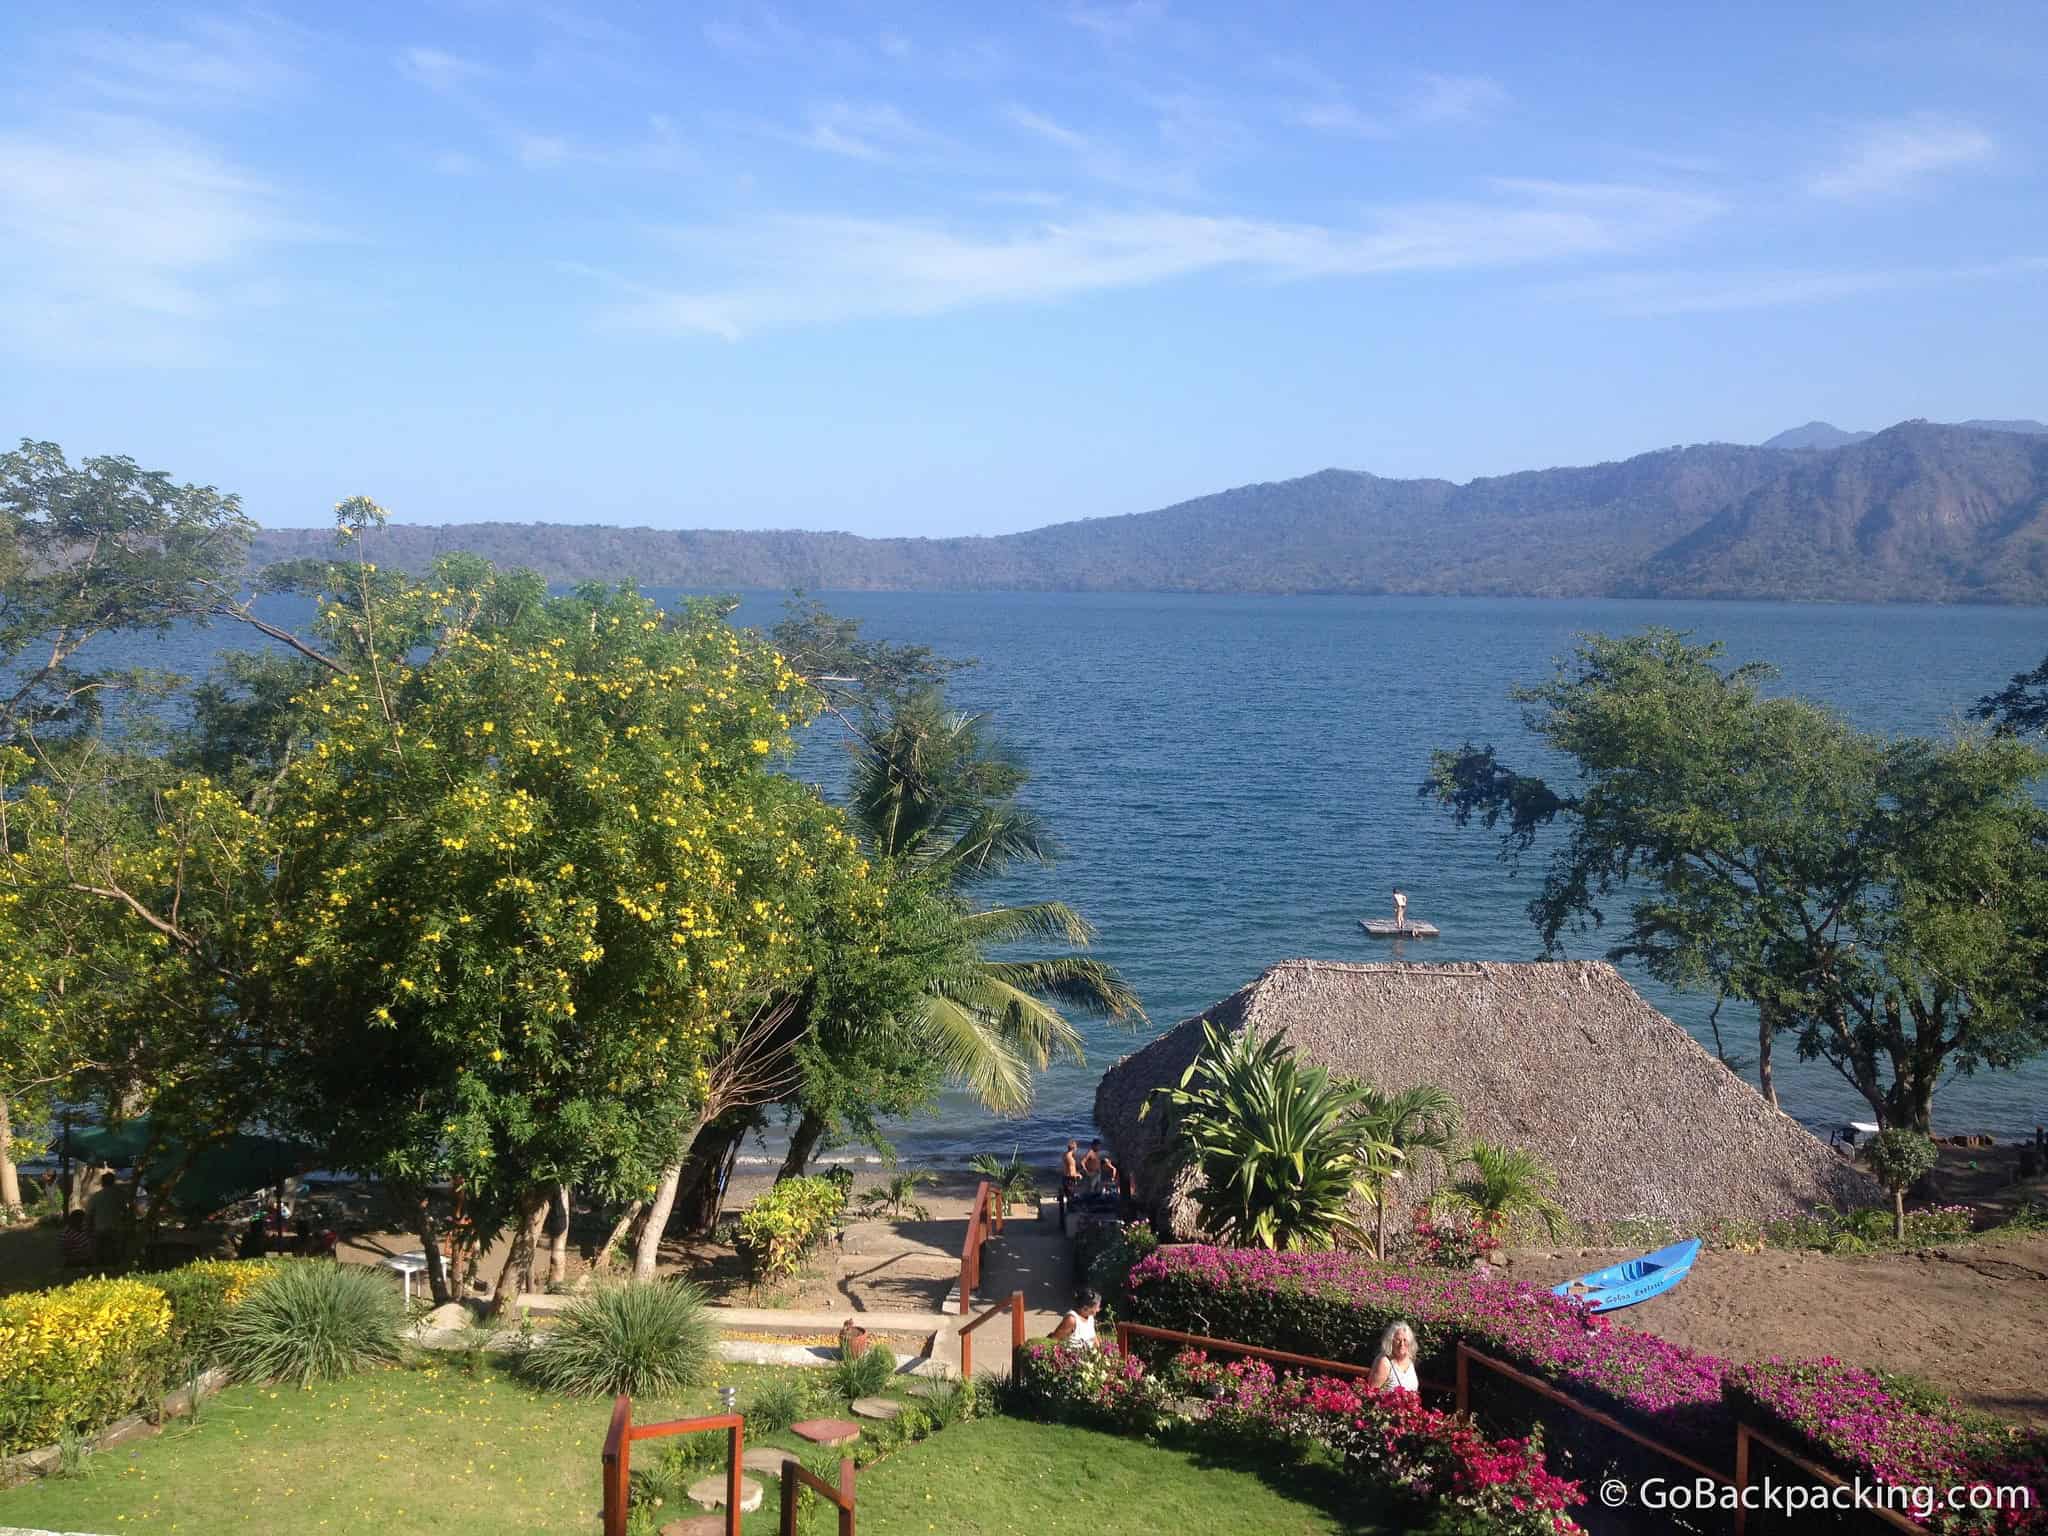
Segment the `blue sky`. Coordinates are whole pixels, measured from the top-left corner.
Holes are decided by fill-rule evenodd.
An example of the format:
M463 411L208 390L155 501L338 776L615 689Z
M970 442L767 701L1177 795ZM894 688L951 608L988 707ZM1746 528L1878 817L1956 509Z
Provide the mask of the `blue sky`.
M1039 6L580 6L543 0L452 0L245 10L11 0L0 25L0 436L49 438L239 490L266 524L318 524L339 497L363 491L409 522L491 518L912 533L999 532L1337 467L1458 479L1709 439L1752 441L1814 417L1866 428L1908 417L2046 416L2048 8L2030 4L1245 6L1106 0Z

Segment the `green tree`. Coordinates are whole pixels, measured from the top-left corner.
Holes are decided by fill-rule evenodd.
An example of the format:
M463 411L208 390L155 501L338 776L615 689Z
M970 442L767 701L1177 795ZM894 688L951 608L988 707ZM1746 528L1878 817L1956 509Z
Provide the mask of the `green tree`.
M1526 1219L1538 1220L1554 1238L1565 1216L1564 1208L1550 1194L1555 1177L1541 1159L1527 1150L1474 1141L1465 1155L1469 1168L1439 1200L1440 1207L1469 1216L1485 1230L1505 1234Z
M1993 722L1998 731L2007 734L2048 734L2048 658L2031 671L2013 675L2005 687L1980 699L1972 712L1977 718Z
M1385 1180L1399 1156L1369 1112L1366 1089L1334 1081L1323 1068L1301 1065L1279 1034L1256 1037L1250 1029L1228 1036L1204 1019L1204 1044L1176 1087L1159 1089L1140 1114L1162 1099L1175 1111L1174 1136L1181 1160L1200 1174L1195 1196L1203 1229L1220 1240L1275 1249L1321 1249L1366 1239L1353 1205Z
M1882 1130L1869 1146L1868 1159L1879 1181L1894 1197L1894 1238L1902 1242L1906 1236L1904 1198L1909 1187L1936 1165L1938 1153L1930 1137L1919 1131L1895 1125Z
M1514 691L1531 732L1576 768L1581 785L1569 793L1500 764L1492 747L1436 752L1424 789L1458 818L1500 829L1503 857L1513 862L1544 839L1549 852L1544 884L1529 906L1546 954L1605 923L1609 904L1629 904L1610 958L1639 960L1658 979L1756 1005L1760 1085L1774 1102L1771 1043L1790 1030L1803 1057L1825 1060L1889 1123L1927 1128L1935 1087L1945 1073L2015 1065L2048 1045L2048 818L2028 794L2048 755L2019 741L1964 734L1947 743L1869 736L1813 702L1762 694L1767 667L1723 668L1718 645L1694 645L1667 629L1621 639L1587 636L1551 682Z
M1396 1150L1397 1158L1373 1169L1370 1189L1375 1206L1374 1255L1384 1260L1388 1253L1387 1211L1392 1185L1414 1166L1417 1156L1431 1154L1447 1157L1457 1142L1461 1117L1458 1103L1443 1089L1427 1082L1391 1095L1370 1086L1364 1089L1359 1112L1372 1126L1375 1137Z

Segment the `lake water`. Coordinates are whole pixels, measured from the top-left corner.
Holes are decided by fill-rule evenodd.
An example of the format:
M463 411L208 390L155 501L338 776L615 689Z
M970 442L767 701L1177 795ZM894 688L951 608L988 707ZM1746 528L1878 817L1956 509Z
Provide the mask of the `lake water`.
M1017 1142L1041 1158L1069 1135L1088 1135L1095 1079L1113 1059L1289 958L1365 959L1390 953L1358 930L1361 915L1389 915L1391 887L1407 891L1411 915L1440 925L1442 939L1405 945L1408 958L1520 960L1537 953L1525 906L1541 873L1533 863L1512 879L1481 829L1460 829L1415 792L1433 746L1493 741L1513 764L1548 769L1504 694L1512 683L1542 679L1581 631L1625 632L1658 622L1724 641L1732 658L1775 662L1784 688L1830 701L1863 727L1901 733L1939 732L1989 690L2048 654L2048 610L1579 601L1028 594L833 593L819 595L831 609L863 619L870 634L979 660L952 688L961 706L987 711L1035 776L1026 796L1049 819L1065 850L1055 870L1025 870L976 891L988 903L1059 895L1099 927L1099 951L1138 989L1152 1021L1132 1034L1088 1023L1088 1065L1059 1065L1041 1078L1033 1112L998 1123L956 1095L897 1131L903 1157L937 1163ZM2048 1118L2048 1063L1955 1081L1936 1100L1940 1127L2015 1135ZM1781 1044L1778 1087L1786 1110L1818 1129L1866 1115L1865 1105L1823 1064L1797 1062ZM1707 1001L1632 977L1654 1003L1706 1040ZM841 763L828 721L806 742L798 768L835 787ZM220 629L159 648L158 664L191 669L202 649L243 639ZM741 622L771 624L781 597L755 594L742 602ZM1744 1051L1749 1024L1726 1009L1731 1050Z

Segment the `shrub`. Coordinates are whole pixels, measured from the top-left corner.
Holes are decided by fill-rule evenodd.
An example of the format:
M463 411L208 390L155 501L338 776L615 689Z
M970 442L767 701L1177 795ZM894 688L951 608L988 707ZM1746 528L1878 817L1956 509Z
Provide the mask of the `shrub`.
M895 1356L885 1345L871 1344L863 1353L849 1358L843 1355L832 1367L830 1379L837 1396L848 1401L862 1397L877 1395L885 1390L895 1374L897 1363Z
M526 1361L533 1378L543 1387L576 1396L653 1395L695 1385L707 1380L717 1355L714 1324L705 1309L703 1291L688 1282L634 1282L601 1288L578 1297Z
M1094 1227L1083 1228L1077 1239L1077 1253L1082 1259L1082 1276L1086 1284L1104 1297L1106 1310L1112 1318L1122 1315L1126 1281L1135 1265L1159 1246L1158 1236L1148 1224L1141 1222L1122 1223L1112 1228Z
M735 1246L756 1281L773 1281L795 1275L812 1249L827 1235L844 1211L846 1196L840 1182L825 1178L807 1177L782 1180L758 1197L738 1219Z
M1034 1172L1022 1162L1020 1149L1013 1145L1012 1157L1006 1162L993 1153L980 1153L970 1160L970 1169L989 1182L1005 1213L1011 1205L1034 1204L1038 1198L1038 1189Z
M210 1260L193 1263L152 1277L149 1282L167 1297L172 1311L168 1371L171 1380L185 1380L220 1363L220 1350L228 1318L245 1300L286 1266L282 1257L247 1260Z
M239 1379L250 1381L289 1381L304 1385L341 1379L369 1366L396 1360L400 1350L401 1308L385 1276L357 1266L325 1263L285 1264L230 1310L223 1321L218 1352L221 1362Z
M1867 1150L1867 1157L1878 1180L1894 1197L1894 1239L1903 1242L1906 1236L1904 1198L1907 1188L1932 1169L1938 1161L1937 1149L1929 1136L1908 1127L1893 1126L1880 1131Z
M1005 1394L1005 1408L1016 1415L1054 1422L1079 1423L1140 1434L1154 1434L1175 1417L1173 1394L1164 1379L1150 1375L1136 1356L1041 1339L1029 1340L1018 1354L1016 1369Z
M806 1415L809 1395L803 1382L792 1375L781 1375L763 1385L750 1399L744 1410L749 1436L782 1432Z
M161 1289L135 1279L92 1279L57 1288L0 1298L0 1453L16 1453L52 1443L68 1432L92 1433L153 1395L162 1385L169 1356L172 1310Z

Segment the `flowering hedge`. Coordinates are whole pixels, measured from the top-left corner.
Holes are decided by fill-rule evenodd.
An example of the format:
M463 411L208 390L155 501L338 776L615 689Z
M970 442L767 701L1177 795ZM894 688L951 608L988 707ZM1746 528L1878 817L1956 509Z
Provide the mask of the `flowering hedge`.
M1383 1329L1401 1319L1415 1328L1423 1370L1448 1377L1459 1340L1505 1358L1643 1424L1663 1439L1693 1447L1733 1445L1721 1404L1725 1361L1622 1326L1529 1284L1460 1275L1390 1269L1351 1252L1290 1253L1193 1245L1160 1249L1131 1269L1125 1315L1133 1321L1357 1364L1371 1364Z
M1761 1428L1780 1430L1791 1444L1850 1474L1895 1487L1925 1492L1906 1512L1937 1530L2048 1531L2048 1442L1992 1421L1960 1413L1943 1400L1833 1359L1775 1360L1732 1367L1727 1382L1730 1405ZM2028 1489L2027 1509L1996 1512L1947 1509L1947 1490L1964 1490L1963 1503L1971 1502L1969 1489Z
M165 1295L173 1309L167 1370L173 1382L215 1366L229 1314L290 1261L279 1256L245 1260L205 1260L150 1277L150 1283Z
M1578 1486L1547 1471L1538 1439L1489 1439L1468 1417L1428 1409L1407 1392L1378 1393L1328 1376L1280 1376L1262 1360L1215 1364L1197 1352L1183 1352L1163 1374L1151 1374L1137 1358L1038 1340L1024 1346L1013 1388L1013 1404L1043 1417L1148 1433L1169 1429L1218 1438L1239 1454L1262 1447L1298 1453L1318 1445L1377 1488L1424 1506L1455 1506L1462 1516L1457 1529L1494 1536L1555 1536L1580 1530L1567 1511L1584 1500Z
M68 1430L95 1429L134 1406L158 1387L168 1351L172 1317L171 1307L161 1289L137 1280L92 1279L49 1290L0 1298L0 1454L13 1454L52 1443Z

